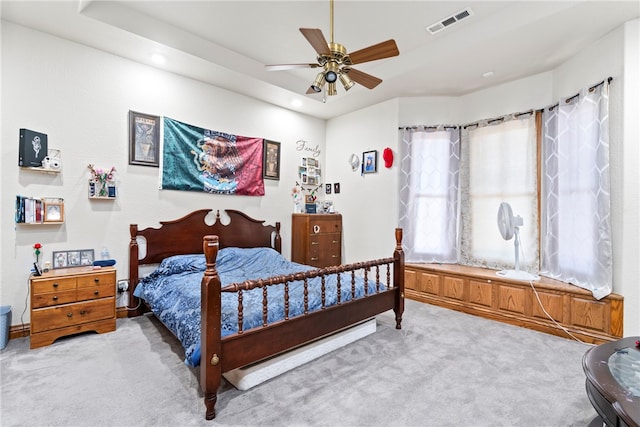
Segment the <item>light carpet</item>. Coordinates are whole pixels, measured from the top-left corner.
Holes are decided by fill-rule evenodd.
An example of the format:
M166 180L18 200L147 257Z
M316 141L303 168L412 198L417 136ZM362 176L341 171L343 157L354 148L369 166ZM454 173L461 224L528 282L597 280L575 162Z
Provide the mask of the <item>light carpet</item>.
M240 391L225 383L219 392L216 420L206 422L197 371L184 366L182 345L152 316L118 320L116 332L104 334L87 334L60 339L50 346L30 351L28 338L12 339L0 355L1 409L0 422L2 426L427 426L587 426L596 416L585 392L585 379L581 364L583 354L590 346L578 342L429 305L407 300L402 331L395 330L393 311L377 316L378 329L376 333L246 391Z

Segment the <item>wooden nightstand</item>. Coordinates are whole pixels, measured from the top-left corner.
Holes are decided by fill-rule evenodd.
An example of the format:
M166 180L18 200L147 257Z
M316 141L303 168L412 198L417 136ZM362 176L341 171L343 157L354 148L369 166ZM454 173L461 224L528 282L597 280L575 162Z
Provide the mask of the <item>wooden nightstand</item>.
M41 276L31 276L30 281L31 306L30 317L30 348L36 348L52 344L57 338L86 331L95 331L99 333L110 332L116 330L116 269L112 267L105 267L95 270L91 267L77 267L55 270L45 273Z

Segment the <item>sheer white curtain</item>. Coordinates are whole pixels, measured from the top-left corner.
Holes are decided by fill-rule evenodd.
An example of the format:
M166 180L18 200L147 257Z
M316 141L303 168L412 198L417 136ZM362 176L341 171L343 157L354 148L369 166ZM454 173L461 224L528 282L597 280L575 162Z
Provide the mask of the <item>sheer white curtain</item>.
M407 262L432 262L453 263L457 262L457 240L459 177L460 132L458 127L436 126L432 127L405 128L400 130L401 173L400 178L400 225L404 230L405 257Z
M607 81L588 89L584 89L576 96L559 102L557 106L546 109L543 113L543 142L542 153L544 166L542 181L542 274L591 290L595 298L600 299L612 291L612 253L610 221L609 141L608 118L608 103L609 83Z
M462 131L461 172L461 237L460 264L512 270L515 266L514 240L505 241L500 234L497 223L497 215L500 204L505 201L510 204L514 214L522 216L524 224L520 229L520 269L536 273L539 259L538 242L537 159L536 129L535 114L531 113L516 114L465 126Z

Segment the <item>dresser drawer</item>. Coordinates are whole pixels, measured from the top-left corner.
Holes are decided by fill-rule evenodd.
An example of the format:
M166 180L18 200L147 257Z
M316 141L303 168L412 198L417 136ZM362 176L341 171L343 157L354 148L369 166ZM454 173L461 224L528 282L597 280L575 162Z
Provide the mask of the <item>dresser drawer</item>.
M115 288L114 284L108 283L105 283L96 285L93 284L89 287L78 287L77 296L77 300L81 301L102 298L107 297L111 297L115 295Z
M78 303L62 305L54 307L34 310L32 311L31 326L32 333L36 333L95 321L103 319L109 319L115 317L115 302L114 298L107 298L99 300Z
M34 296L40 294L57 292L61 291L76 290L76 277L66 277L64 278L57 278L53 279L33 281L32 292Z
M314 234L327 233L341 233L341 220L336 219L329 215L316 215L309 219L309 233L313 235Z
M39 308L75 302L77 297L75 289L74 290L66 291L50 293L42 293L33 295L31 302L32 308Z
M108 273L103 273L101 274L97 274L86 276L82 276L77 278L77 286L79 290L82 288L89 288L105 286L115 286L115 275Z

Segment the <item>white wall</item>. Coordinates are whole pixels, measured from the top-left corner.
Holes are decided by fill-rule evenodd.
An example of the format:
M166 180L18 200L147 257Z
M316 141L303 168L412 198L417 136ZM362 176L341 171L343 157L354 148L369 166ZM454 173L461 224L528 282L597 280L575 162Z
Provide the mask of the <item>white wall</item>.
M390 102L327 121L327 158L337 160L341 173L357 190L343 196L342 209L354 216L345 220L345 247L349 249L349 259L362 259L371 254L386 256L390 251L388 243L384 238L360 246L365 226L387 234L398 222L397 162L392 169L394 173L384 170L376 176L367 176L363 179L356 174L345 173L348 167L346 160L350 153L390 146L396 150L398 135L392 136L388 132L401 126L447 124L462 124L510 113L542 108L558 101L560 97L571 96L584 87L598 82L610 76L614 78L611 88L610 123L612 186L612 219L614 246L614 292L625 296L624 335L640 335L640 298L638 245L640 209L639 204L638 152L639 78L638 52L640 48L637 19L613 31L553 71L532 76L459 97L420 97L399 99L397 105L398 111L395 115ZM368 200L378 200L377 208L371 208ZM380 135L370 130L385 129ZM348 227L358 230L355 234Z
M306 154L296 150L296 141L302 139L321 149L320 162L324 164L325 121L296 113L96 50L2 21L2 139L0 159L1 240L0 275L2 305L12 305L14 324L19 324L25 305L29 272L34 259L32 245L37 242L44 244L42 259L51 260L52 251L93 248L98 258L102 246L107 246L116 262L118 280L128 277L128 259L129 223L137 223L141 228L159 225L158 221L178 218L196 209L239 209L258 219L282 223L284 256L289 256L292 203L291 190L297 177L297 166ZM128 165L128 110L171 117L197 126L241 135L268 138L282 143L280 181L265 180L265 197L214 195L204 193L158 190L158 168ZM23 127L49 134L49 147L62 149L63 171L57 176L19 169L17 165L18 132ZM64 225L15 225L14 220L14 202L16 194L31 196L59 196L65 199L66 221ZM115 166L119 193L116 201L88 200L88 163L103 167ZM22 320L29 322L28 310Z
M391 100L329 121L327 125L327 142L326 182L337 182L341 183L341 194L333 195L334 207L343 214L343 261L348 263L391 256L395 246L394 230L397 225L397 210L398 164L397 157L391 169L385 168L382 153L385 147L391 148L397 156L397 120L398 100ZM348 161L351 154L356 154L362 160L363 151L378 150L378 173L361 175L360 169L353 171Z

